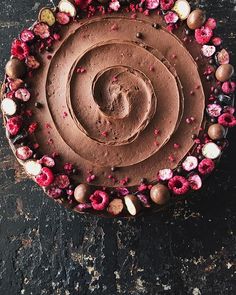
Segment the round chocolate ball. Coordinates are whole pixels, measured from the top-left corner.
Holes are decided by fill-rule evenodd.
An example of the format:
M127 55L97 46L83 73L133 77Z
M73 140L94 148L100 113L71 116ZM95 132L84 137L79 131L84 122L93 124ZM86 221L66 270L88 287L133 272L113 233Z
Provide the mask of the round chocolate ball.
M5 69L6 73L10 78L14 79L21 78L25 75L26 71L26 66L24 62L19 60L15 58L9 60L6 65Z
M224 82L230 79L234 73L234 67L232 65L228 64L223 64L219 66L216 71L215 75L217 80L221 82Z
M196 9L191 12L187 19L187 23L188 27L192 30L194 30L201 27L204 23L206 19L206 17L205 12L200 9Z
M150 196L153 202L159 205L163 205L167 203L169 201L170 197L170 193L168 189L165 185L161 184L157 184L152 187L150 191Z
M208 132L209 137L213 140L219 140L225 137L225 129L222 125L218 124L214 124L209 127Z
M88 200L89 195L90 191L89 186L85 184L81 184L77 186L74 191L74 196L76 201L80 203L86 203Z

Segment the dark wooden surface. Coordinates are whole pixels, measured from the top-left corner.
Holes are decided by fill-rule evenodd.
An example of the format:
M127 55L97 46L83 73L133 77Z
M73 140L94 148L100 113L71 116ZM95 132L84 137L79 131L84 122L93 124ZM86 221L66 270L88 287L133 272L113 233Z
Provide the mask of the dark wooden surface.
M76 294L121 295L191 294L198 295L202 294L227 295L236 294L235 275L235 264L236 242L234 230L236 229L235 213L236 197L236 133L232 130L229 135L231 145L222 160L218 170L207 182L203 191L188 197L188 201L178 204L174 207L160 214L135 220L107 220L76 214L67 210L48 199L36 185L24 177L10 150L1 127L0 134L0 280L0 295L32 294L63 295ZM46 0L35 1L29 0L2 0L0 12L0 61L1 77L3 77L3 68L8 58L11 40L23 28L30 25L36 17L39 7L51 3ZM209 15L214 15L219 21L218 32L224 37L225 43L231 50L235 50L236 6L235 0L209 0L207 1L192 1L207 10Z

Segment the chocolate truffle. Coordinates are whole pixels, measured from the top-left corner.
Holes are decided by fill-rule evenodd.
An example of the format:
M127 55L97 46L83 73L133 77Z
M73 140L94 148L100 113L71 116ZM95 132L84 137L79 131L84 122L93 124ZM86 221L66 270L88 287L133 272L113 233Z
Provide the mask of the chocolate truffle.
M206 19L206 17L205 12L200 9L196 9L191 12L187 19L187 23L188 27L192 30L194 30L201 27L204 23Z
M109 213L114 216L119 215L122 211L124 207L123 202L121 199L115 198L117 199L112 200L108 206L107 210L108 212Z
M153 202L159 205L163 205L167 203L170 198L170 194L168 189L165 185L161 184L157 184L152 187L150 191L150 196Z
M232 65L228 64L222 64L224 65L220 65L217 69L215 75L217 80L221 82L224 82L230 79L234 73L234 67Z
M26 71L26 67L24 63L16 58L12 58L14 59L9 60L6 65L5 69L6 73L9 77L13 79L22 78L24 75Z
M85 184L81 184L77 186L74 191L74 196L76 201L80 203L86 203L88 199L89 195L89 190L90 192L89 186Z
M219 140L225 137L225 129L222 125L218 124L214 124L209 127L208 132L209 137L213 140Z

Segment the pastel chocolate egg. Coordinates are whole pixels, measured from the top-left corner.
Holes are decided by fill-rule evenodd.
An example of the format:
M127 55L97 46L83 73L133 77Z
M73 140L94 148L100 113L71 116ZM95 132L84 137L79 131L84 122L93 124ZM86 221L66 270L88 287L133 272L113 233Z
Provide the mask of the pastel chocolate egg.
M6 73L10 78L14 79L21 78L25 75L26 71L26 66L24 62L17 59L17 58L13 58L7 62L5 69Z
M157 184L153 186L150 191L150 196L153 202L159 205L163 205L167 203L169 201L170 197L170 193L168 189L165 185L161 184Z
M70 17L74 18L75 17L77 12L76 11L75 2L72 0L61 0L58 5L58 8L60 12L62 12L67 13Z
M206 19L206 16L204 11L200 9L194 9L190 14L187 19L187 23L188 27L192 30L194 30L201 27L204 23Z
M216 159L221 155L221 151L219 147L215 143L211 142L208 142L210 143L205 144L202 149L202 152L203 156L207 158L208 159L212 159L212 160Z
M84 184L80 184L75 188L74 192L74 196L76 201L80 203L86 203L88 200L89 195L90 191L90 189L88 185Z
M215 75L217 80L221 82L224 82L230 79L234 73L234 67L232 65L228 64L223 64L219 66L216 71Z
M188 1L184 0L177 0L175 3L174 8L173 6L172 11L175 11L181 20L183 20L187 19L191 11L190 5L189 5Z
M209 127L208 132L209 137L213 140L220 140L225 137L225 129L222 125L218 124L214 124Z

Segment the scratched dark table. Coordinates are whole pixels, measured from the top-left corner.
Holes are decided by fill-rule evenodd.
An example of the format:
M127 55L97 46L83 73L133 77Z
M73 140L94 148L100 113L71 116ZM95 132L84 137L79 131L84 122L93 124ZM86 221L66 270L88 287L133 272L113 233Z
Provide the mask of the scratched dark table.
M11 153L4 135L4 131L1 127L0 136L0 295L32 294L63 295L78 294L121 295L191 294L196 295L205 294L223 295L236 294L235 276L236 240L234 231L236 227L236 172L236 131L230 131L229 136L231 144L222 160L218 170L206 183L204 190L188 197L188 201L180 203L160 214L131 220L106 220L88 216L82 216L69 211L47 198L37 186L27 179ZM21 29L32 24L40 7L51 4L46 0L35 1L29 0L2 0L0 12L0 66L2 79L4 65L9 57L9 50L11 41ZM225 40L225 46L235 51L236 7L236 0L193 1L207 10L208 15L214 16L219 20L218 31ZM236 55L232 56L236 66Z

